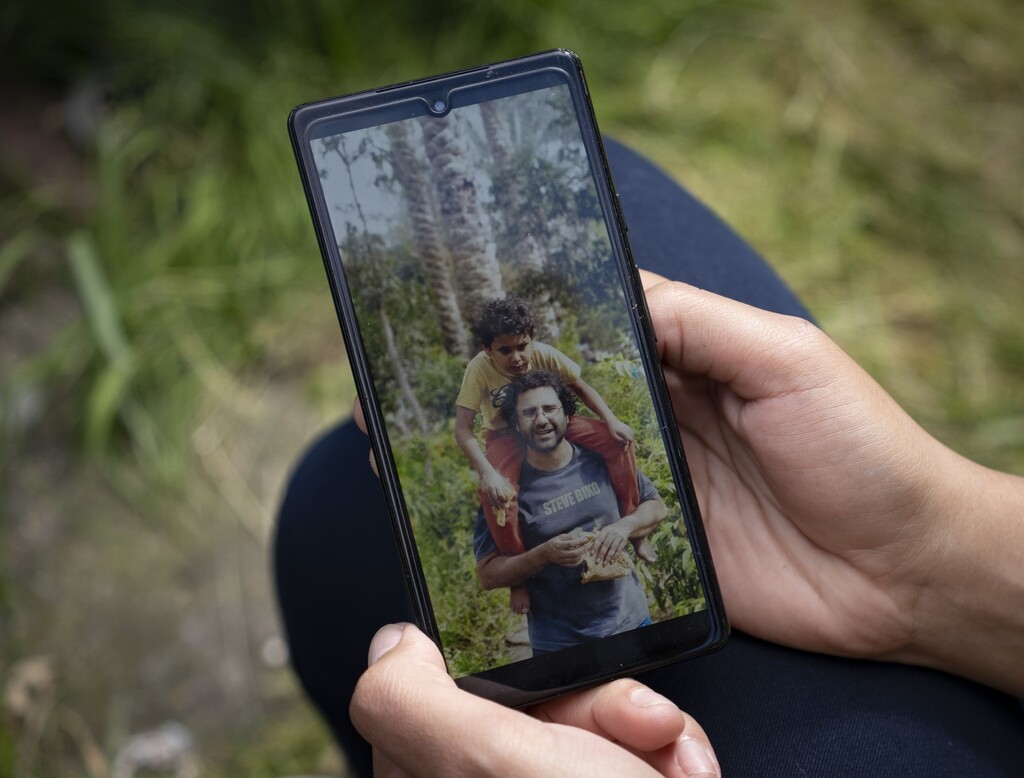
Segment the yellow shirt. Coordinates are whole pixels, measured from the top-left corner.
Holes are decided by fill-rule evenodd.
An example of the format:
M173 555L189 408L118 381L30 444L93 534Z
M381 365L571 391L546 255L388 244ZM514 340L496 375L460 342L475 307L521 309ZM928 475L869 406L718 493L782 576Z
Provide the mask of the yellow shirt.
M467 365L460 391L456 399L456 404L482 414L483 430L497 430L506 426L501 414L501 406L504 401L507 387L513 378L500 372L486 352L480 351ZM539 341L533 341L529 365L529 370L547 370L559 375L568 385L580 380L581 370L579 365L556 349Z

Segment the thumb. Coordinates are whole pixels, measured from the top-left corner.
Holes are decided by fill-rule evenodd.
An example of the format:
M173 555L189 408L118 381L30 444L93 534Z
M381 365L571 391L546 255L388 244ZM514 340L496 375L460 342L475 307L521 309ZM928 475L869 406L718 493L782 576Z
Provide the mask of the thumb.
M756 399L784 394L820 379L812 368L823 363L822 356L839 350L820 330L805 319L773 313L678 282L653 283L646 290L648 306L657 336L659 353L665 365L689 374L704 375L720 383L727 384L743 399Z
M400 624L390 624L383 627L377 632L371 642L368 652L368 666L373 666L385 654L397 645L402 639L407 624L402 623Z
M598 776L656 775L652 767L624 749L595 734L575 727L544 724L530 717L459 689L444 669L444 662L435 644L414 626L406 624L384 627L373 640L373 665L360 677L349 712L357 729L374 747L378 774L423 776L495 774L500 775L565 775L570 765L577 773Z

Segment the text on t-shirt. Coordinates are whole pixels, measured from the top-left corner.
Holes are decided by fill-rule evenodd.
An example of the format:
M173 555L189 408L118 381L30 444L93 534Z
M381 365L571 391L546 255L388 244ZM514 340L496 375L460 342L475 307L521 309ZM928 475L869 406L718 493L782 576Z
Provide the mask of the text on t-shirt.
M545 501L542 505L542 509L545 515L550 515L566 508L580 503L601 493L601 487L595 480L590 483L569 491L549 501Z

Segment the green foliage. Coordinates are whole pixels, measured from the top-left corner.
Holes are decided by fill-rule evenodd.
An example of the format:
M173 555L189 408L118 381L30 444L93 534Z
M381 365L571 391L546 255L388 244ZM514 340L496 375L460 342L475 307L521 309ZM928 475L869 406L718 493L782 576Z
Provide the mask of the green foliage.
M446 428L427 437L415 436L394 446L399 474L407 507L410 513L420 555L450 670L460 675L495 665L506 657L505 638L513 631L517 618L508 609L508 590L485 592L476 580L473 550L473 531L479 504L475 475L454 440L454 423L449 423Z
M620 355L609 357L587 367L586 380L598 391L620 419L634 430L638 467L652 481L668 508L668 515L651 534L648 539L658 556L658 563L637 565L642 581L653 603L652 615L656 620L686 614L704 607L704 601L671 472L653 406L649 400L646 385L639 361Z

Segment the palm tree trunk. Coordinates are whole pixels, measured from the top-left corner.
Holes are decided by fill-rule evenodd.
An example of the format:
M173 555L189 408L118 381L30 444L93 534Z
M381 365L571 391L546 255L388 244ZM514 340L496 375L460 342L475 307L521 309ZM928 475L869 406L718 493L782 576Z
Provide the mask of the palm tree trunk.
M406 124L401 121L388 125L387 132L390 143L390 160L395 178L401 187L412 226L418 260L426 276L429 289L434 302L445 349L450 353L464 359L469 359L471 348L453 282L451 262L445 249L435 214L430 185L422 163L416 157L409 140Z
M432 173L454 273L456 287L463 316L469 321L476 317L488 301L504 296L500 269L495 255L491 226L481 206L475 173L470 162L471 156L465 152L455 123L426 117L422 123L427 154L433 168Z

